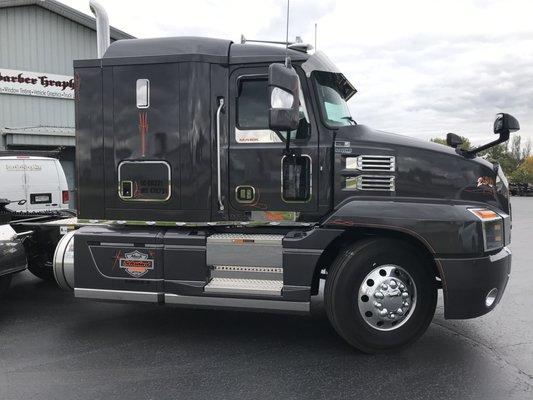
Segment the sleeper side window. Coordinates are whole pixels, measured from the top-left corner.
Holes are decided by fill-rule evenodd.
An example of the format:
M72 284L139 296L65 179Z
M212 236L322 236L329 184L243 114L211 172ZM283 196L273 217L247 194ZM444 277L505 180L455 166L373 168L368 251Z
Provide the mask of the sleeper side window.
M286 132L279 132L279 134L269 129L268 116L269 99L268 98L268 81L266 76L256 77L248 77L244 76L239 78L237 82L238 88L238 95L236 103L236 113L237 117L235 133L237 143L271 143L282 142L286 136ZM303 96L302 90L300 90L300 123L297 129L291 132L291 140L298 140L307 139L310 134L310 128L309 119Z

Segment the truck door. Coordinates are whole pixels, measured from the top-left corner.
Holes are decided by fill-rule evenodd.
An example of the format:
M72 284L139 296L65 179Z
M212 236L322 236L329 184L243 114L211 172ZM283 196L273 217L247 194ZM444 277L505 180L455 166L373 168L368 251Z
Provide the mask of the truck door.
M316 212L318 208L318 136L313 120L311 108L304 99L308 97L308 88L305 80L301 78L302 84L300 114L300 124L297 130L291 132L290 153L286 148L286 133L276 133L268 129L268 64L262 67L240 68L233 71L230 78L229 121L229 189L230 218L240 219L244 212L251 220L278 219L295 219L298 212Z

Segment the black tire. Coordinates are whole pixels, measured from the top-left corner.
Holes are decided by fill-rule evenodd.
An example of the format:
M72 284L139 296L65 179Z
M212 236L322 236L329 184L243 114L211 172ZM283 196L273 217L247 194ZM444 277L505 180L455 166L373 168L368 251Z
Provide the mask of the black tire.
M373 238L364 240L353 245L340 254L329 270L324 293L324 299L325 307L328 317L338 334L351 345L365 353L379 353L402 349L414 342L426 331L434 316L437 300L437 286L432 267L419 256L415 247L406 242L385 238ZM417 302L409 317L405 323L390 331L379 330L366 323L359 310L358 303L358 294L359 288L365 278L376 265L394 264L406 270L411 276L416 286Z
M46 260L43 258L35 258L28 262L28 269L32 274L41 279L48 282L55 280L53 272L53 268L51 260Z
M53 253L57 244L53 237L52 239L37 232L34 237L30 238L24 242L28 265L28 269L32 274L41 279L48 282L54 281L53 266Z
M4 276L0 277L0 297L2 297L7 291L8 290L11 283L12 277L12 275L6 275L8 276Z

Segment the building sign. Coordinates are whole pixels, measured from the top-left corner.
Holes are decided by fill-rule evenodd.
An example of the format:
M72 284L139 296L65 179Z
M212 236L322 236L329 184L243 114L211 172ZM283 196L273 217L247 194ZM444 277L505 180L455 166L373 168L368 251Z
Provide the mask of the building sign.
M74 79L70 76L57 75L44 73L5 69L0 69L0 94L24 95L31 96L46 97L66 99L74 99Z

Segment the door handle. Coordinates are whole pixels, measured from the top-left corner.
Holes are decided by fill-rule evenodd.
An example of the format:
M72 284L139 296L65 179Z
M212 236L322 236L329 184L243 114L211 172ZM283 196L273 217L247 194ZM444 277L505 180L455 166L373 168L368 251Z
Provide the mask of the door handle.
M219 104L216 115L216 133L217 155L217 185L218 205L220 211L224 211L224 206L222 202L221 176L221 156L220 147L221 125L221 114L223 110L224 104L224 98L219 98Z

